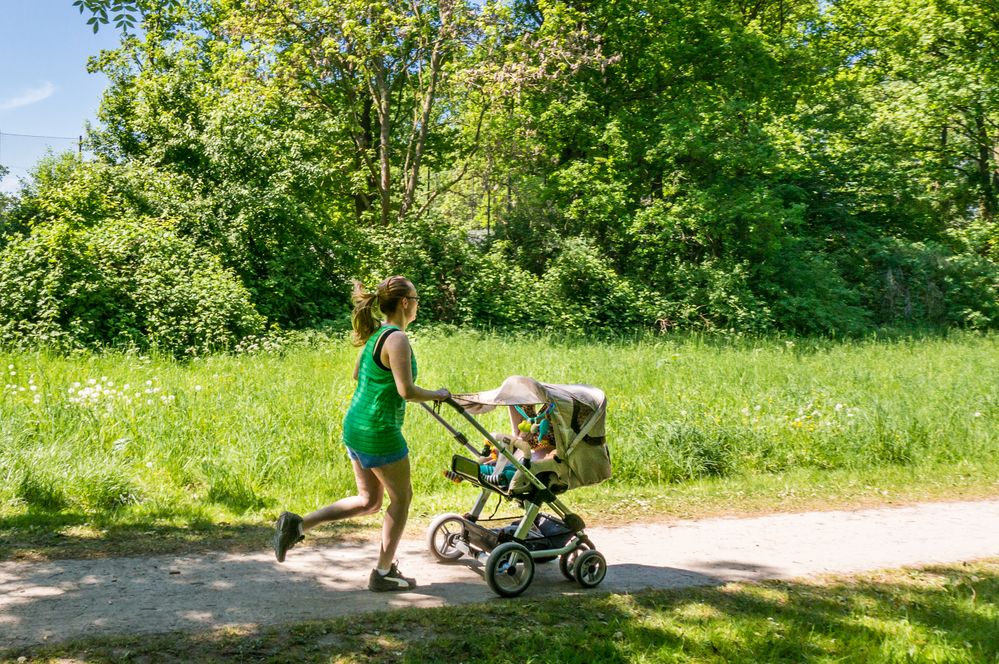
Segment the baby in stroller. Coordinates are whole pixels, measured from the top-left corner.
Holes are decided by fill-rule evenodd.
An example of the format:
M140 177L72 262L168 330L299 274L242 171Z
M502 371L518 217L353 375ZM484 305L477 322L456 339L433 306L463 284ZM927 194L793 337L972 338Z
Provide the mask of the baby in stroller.
M555 407L555 402L549 402L538 412L535 405L509 406L512 434L494 432L490 434L497 442L513 453L518 460L530 459L531 463L548 460L554 457L556 449L554 434L550 416ZM518 470L487 441L478 460L480 467L480 473L485 481L502 488L508 487ZM445 471L445 475L455 481L461 481L450 471Z

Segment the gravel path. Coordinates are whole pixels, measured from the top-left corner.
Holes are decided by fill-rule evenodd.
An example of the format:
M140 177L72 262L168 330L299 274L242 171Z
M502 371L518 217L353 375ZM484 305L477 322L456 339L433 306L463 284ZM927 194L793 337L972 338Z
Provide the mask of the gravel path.
M418 591L402 594L373 594L364 588L377 551L372 543L313 548L306 543L290 551L286 564L276 564L266 542L259 553L144 557L26 563L0 562L0 648L17 647L96 634L147 633L304 621L399 607L422 607L499 600L487 587L480 564L467 559L451 566L432 563L422 541L404 541L399 553L403 572L419 579ZM999 501L935 503L896 508L773 515L753 518L727 518L587 530L610 564L607 578L596 591L628 592L642 589L714 584L735 580L785 579L833 572L846 573L919 564L952 562L999 556ZM540 565L526 598L584 591L562 579L556 563Z

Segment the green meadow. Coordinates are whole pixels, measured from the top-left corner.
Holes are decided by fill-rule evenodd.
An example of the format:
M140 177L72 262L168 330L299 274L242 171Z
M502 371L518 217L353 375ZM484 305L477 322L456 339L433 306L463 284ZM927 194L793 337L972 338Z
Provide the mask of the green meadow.
M418 330L412 332L421 385L461 392L493 388L509 375L529 375L553 383L590 383L608 393L608 433L615 476L603 485L576 490L564 497L589 523L999 494L999 336L971 334L852 342L770 338L654 337L610 342ZM315 336L281 346L179 362L168 357L115 353L63 356L43 352L0 354L0 556L77 555L73 542L115 541L149 550L198 532L239 543L259 543L279 510L308 511L353 491L353 475L339 439L341 419L352 392L351 374L357 351L342 338ZM475 495L473 488L448 482L440 475L460 446L419 407L410 405L405 431L411 448L416 495L410 527L421 530L436 512L468 509ZM489 430L503 429L505 413L495 412L481 418ZM378 517L332 528L366 528Z

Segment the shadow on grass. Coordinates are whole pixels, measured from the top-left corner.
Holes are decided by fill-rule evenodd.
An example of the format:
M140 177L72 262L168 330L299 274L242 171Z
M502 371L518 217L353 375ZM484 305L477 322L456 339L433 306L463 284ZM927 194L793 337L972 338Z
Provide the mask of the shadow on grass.
M216 522L194 511L179 511L145 512L139 516L121 515L109 512L91 513L64 510L60 511L29 510L23 514L0 516L0 560L42 560L96 558L218 551L242 552L268 549L273 533L273 523L238 523ZM316 542L337 541L352 537L366 537L370 527L360 523L344 522L316 531L313 537Z
M650 591L626 596L579 590L544 599L495 600L482 604L426 609L406 609L264 629L251 628L209 633L97 638L6 653L12 660L22 655L43 658L85 656L88 661L324 661L377 662L553 662L711 661L722 662L805 661L893 662L898 661L999 662L999 630L995 630L999 599L999 560L978 563L899 571L820 583L775 582Z

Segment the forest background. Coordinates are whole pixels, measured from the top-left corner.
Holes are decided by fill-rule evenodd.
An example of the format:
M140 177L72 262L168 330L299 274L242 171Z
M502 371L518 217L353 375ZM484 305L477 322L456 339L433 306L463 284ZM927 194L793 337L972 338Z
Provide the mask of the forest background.
M888 328L999 328L999 0L513 0L477 3L454 0L133 0L77 0L83 21L121 34L120 47L92 57L89 67L110 77L98 119L85 138L92 160L65 153L43 160L19 194L0 198L0 331L5 345L71 348L155 347L180 356L242 347L270 331L346 325L352 277L372 285L389 274L406 274L421 290L422 317L440 323L500 330L621 331L717 330L854 336Z

